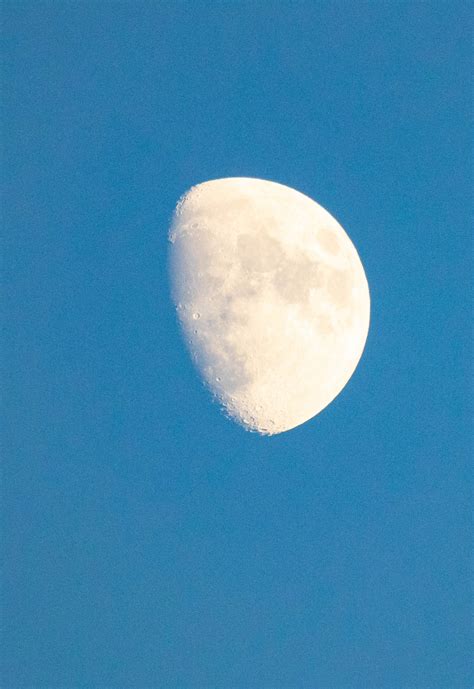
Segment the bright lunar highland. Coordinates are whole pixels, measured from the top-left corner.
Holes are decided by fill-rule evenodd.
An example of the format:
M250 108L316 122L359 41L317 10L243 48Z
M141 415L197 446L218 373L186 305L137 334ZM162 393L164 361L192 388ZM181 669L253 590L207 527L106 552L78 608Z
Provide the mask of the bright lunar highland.
M286 431L303 423L323 410L345 386L357 366L367 338L370 314L369 289L361 261L347 234L333 217L312 199L289 187L269 181L249 178L224 178L203 183L191 188L177 204L170 231L170 271L173 297L187 344L198 370L229 416L247 429L270 435Z

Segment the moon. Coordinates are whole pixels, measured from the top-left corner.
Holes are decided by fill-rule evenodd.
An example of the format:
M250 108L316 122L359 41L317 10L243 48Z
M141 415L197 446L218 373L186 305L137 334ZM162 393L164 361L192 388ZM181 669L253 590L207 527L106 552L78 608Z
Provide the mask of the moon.
M370 301L368 283L356 249L339 223L322 207L307 196L285 185L254 178L224 178L201 183L191 188L178 202L169 231L171 292L185 339L193 360L204 381L229 417L250 431L271 435L287 431L309 420L323 410L342 390L354 372L364 349L370 321Z

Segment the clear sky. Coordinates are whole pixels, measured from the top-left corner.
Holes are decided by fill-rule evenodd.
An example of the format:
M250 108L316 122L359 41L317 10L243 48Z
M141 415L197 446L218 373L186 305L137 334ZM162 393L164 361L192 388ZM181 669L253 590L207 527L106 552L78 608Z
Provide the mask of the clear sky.
M4 2L5 45L3 125L5 250L2 305L6 327L3 348L3 477L2 688L15 689L470 689L473 685L470 661L471 438L470 345L471 78L470 29L472 8L468 2L195 2L46 2ZM371 329L362 361L347 387L322 414L294 430L268 439L250 434L225 419L202 386L183 345L169 295L166 255L168 222L178 197L194 183L226 176L260 177L292 186L318 201L346 227L364 263L373 299Z

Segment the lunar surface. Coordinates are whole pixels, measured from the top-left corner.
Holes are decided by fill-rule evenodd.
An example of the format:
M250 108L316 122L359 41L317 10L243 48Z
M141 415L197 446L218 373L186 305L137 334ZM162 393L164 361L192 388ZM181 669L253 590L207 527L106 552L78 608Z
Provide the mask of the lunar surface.
M269 181L247 178L224 178L203 183L191 188L178 203L170 229L170 272L173 297L186 342L192 357L205 382L229 416L249 430L271 435L292 429L316 415L334 399L350 379L362 354L369 328L370 302L367 280L357 252L345 231L329 213L310 198L291 188Z

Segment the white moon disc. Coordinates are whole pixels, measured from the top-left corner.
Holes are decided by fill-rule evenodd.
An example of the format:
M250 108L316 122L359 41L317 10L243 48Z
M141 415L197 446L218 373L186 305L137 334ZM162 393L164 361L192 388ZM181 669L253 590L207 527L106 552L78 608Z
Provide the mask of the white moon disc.
M326 407L345 386L355 369L363 351L369 327L370 305L368 285L360 259L347 234L330 214L310 198L293 189L277 183L251 178L224 178L203 183L191 188L178 203L170 230L170 270L173 297L191 355L208 386L224 407L228 415L247 429L270 435L286 431L305 422Z

